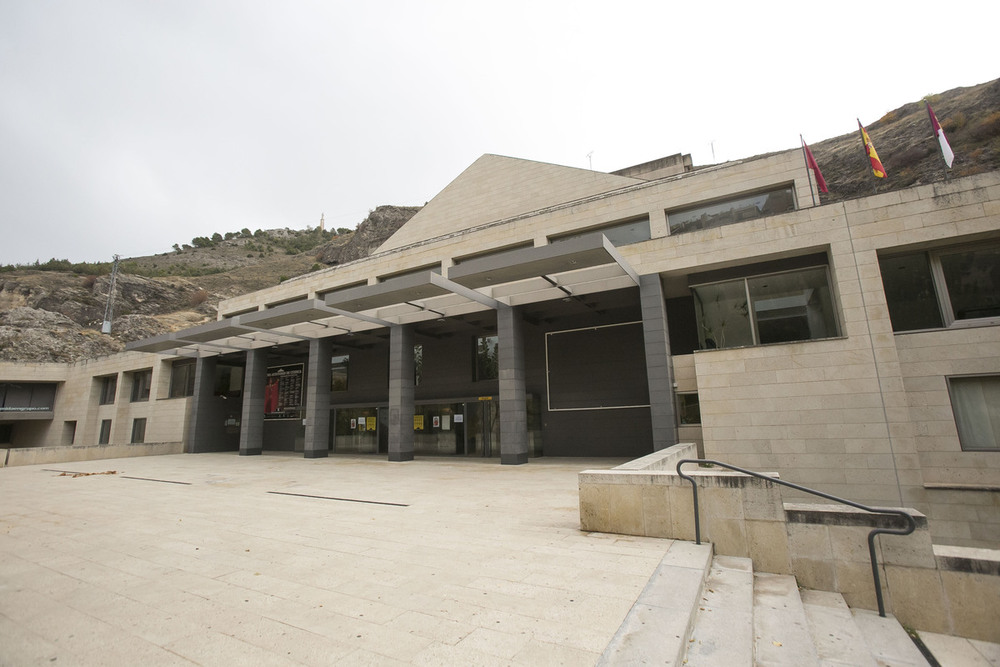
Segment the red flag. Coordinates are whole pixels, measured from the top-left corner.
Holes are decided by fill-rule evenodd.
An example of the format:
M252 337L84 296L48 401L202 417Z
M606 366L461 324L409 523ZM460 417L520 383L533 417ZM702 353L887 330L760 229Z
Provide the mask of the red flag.
M885 178L887 174L870 139L868 134L858 119L858 123L865 151L870 161L872 171L875 177L880 178Z
M928 102L926 104L927 109L935 136L938 139L942 154L948 168L951 168L954 158L954 154L945 136L944 132Z
M823 193L828 193L827 185L818 165L810 149L800 135L800 139L804 150L807 167L812 170L816 179L819 190Z

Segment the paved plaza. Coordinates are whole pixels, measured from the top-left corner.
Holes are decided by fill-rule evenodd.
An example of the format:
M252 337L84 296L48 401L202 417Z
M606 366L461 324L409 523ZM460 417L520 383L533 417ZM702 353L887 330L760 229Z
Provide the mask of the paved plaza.
M277 453L251 458L226 453L151 457L0 468L0 665L332 665L459 664L592 665L600 656L673 541L580 532L576 474L582 469L617 465L615 460L537 459L524 466L501 466L495 460L423 459L400 464L369 457L311 459Z

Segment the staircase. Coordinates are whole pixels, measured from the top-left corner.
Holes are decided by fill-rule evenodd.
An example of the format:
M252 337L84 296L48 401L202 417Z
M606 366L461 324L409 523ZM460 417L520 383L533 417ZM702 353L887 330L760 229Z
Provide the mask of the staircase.
M703 665L733 667L758 665L807 667L858 666L884 667L928 666L928 662L894 617L880 618L876 612L850 609L840 594L798 589L794 576L754 573L751 560L745 558L712 555L712 545L675 541L597 664L601 665Z

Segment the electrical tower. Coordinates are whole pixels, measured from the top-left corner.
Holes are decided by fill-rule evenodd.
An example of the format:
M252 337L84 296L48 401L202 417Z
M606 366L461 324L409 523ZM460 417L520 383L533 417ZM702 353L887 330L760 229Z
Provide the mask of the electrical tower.
M110 334L111 332L113 313L113 303L115 288L120 256L115 254L109 285L108 295L104 320L101 331L105 334Z

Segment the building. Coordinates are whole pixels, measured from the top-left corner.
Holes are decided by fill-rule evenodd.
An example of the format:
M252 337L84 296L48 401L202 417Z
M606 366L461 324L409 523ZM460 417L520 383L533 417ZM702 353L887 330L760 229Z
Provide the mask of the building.
M126 354L68 366L0 365L6 394L32 410L2 409L0 430L11 446L173 441L186 452L292 450L314 458L334 453L369 453L397 462L428 455L489 456L504 464L524 464L536 455L634 457L684 441L696 441L706 456L757 470L778 471L785 479L868 504L914 507L928 515L936 542L997 547L1000 532L1000 171L822 206L798 149L697 170L681 155L608 174L486 154L471 165L369 257L292 279L268 289L222 302L218 321L134 344ZM39 399L25 398L23 386L34 383Z

